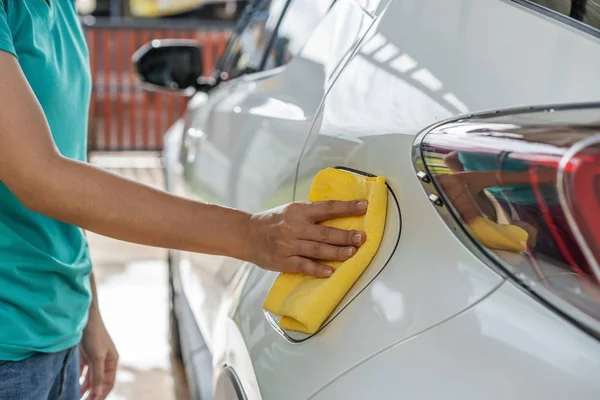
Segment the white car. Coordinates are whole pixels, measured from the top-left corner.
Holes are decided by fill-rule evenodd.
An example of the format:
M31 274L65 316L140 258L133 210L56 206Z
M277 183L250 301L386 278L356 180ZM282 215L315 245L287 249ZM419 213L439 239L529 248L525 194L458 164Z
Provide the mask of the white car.
M276 318L263 310L263 302L277 274L234 259L179 252L170 254L175 342L180 344L194 399L328 399L600 399L600 102L600 1L420 0L262 0L247 9L215 71L201 71L202 50L192 41L155 41L135 54L136 68L148 87L192 94L186 114L165 135L164 157L168 190L180 195L255 212L293 201L306 201L312 179L322 168L339 167L357 174L385 176L389 190L387 221L380 249L360 279L314 336L280 329Z

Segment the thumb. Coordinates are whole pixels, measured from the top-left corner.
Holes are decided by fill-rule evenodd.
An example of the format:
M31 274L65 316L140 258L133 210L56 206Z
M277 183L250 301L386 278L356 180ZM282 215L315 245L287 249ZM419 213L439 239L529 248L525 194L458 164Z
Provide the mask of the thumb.
M105 356L98 356L93 359L91 366L91 394L90 399L95 400L96 398L101 399L104 393L104 372Z

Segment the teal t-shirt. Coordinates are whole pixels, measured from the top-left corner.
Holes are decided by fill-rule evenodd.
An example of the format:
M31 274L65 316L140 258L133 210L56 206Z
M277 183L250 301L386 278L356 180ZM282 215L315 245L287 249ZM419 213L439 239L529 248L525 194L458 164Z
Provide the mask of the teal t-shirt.
M87 243L82 230L26 209L12 193L0 181L0 360L21 360L37 352L57 352L73 346L79 342L87 320L87 314L91 298L89 277L91 265ZM57 147L63 156L85 162L88 111L91 88L87 47L76 13L74 0L0 0L0 50L15 55L44 112Z

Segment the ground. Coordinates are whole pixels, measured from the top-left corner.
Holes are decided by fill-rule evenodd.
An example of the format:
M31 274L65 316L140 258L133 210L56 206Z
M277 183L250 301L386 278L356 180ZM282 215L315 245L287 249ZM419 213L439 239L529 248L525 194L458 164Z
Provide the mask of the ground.
M187 400L184 375L181 364L172 358L168 332L168 311L169 307L166 250L131 244L88 233L98 290L99 304L105 323L115 342L121 357L115 389L108 399L113 400L138 399L153 400ZM91 157L93 163L119 175L157 187L162 188L163 184L159 159L153 154L109 156L98 154Z

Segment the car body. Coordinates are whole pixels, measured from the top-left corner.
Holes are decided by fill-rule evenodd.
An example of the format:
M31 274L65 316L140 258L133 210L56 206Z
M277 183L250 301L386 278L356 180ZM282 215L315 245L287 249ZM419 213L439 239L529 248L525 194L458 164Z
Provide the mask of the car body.
M231 258L170 251L174 316L193 397L221 399L551 399L597 399L600 395L600 345L595 318L584 321L538 293L534 283L520 281L464 233L446 194L430 181L437 178L423 153L423 139L454 124L477 122L486 133L515 118L527 127L527 117L543 115L543 129L563 120L579 121L570 111L584 113L591 123L600 120L600 78L600 41L597 29L598 1L588 1L584 24L554 10L569 12L571 1L544 1L545 9L529 1L489 0L336 0L268 1L266 13L258 6L243 17L222 60L217 65L210 88L203 87L190 99L186 115L166 132L164 158L168 190L177 194L253 213L293 201L307 201L311 179L324 167L343 167L361 173L385 176L390 192L386 230L378 255L322 329L312 337L281 331L261 306L277 274Z

